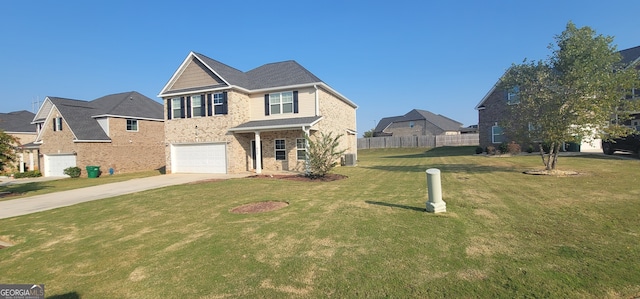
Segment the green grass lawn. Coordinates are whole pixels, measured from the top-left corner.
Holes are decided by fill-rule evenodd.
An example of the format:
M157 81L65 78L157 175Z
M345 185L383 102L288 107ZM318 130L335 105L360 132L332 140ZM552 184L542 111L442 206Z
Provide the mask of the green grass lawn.
M14 194L6 197L0 197L0 201L13 199L49 193L82 188L86 187L117 182L138 178L160 175L160 172L156 171L146 171L144 172L128 173L112 175L104 174L97 178L89 178L85 177L75 178L65 178L58 180L34 182L4 186L0 186L0 192L10 192Z
M300 182L271 179L248 178L169 187L8 219L0 220L0 237L17 243L0 251L0 283L45 283L47 296L58 298L324 298L390 297L395 298L629 298L640 295L640 211L639 160L619 160L597 155L559 158L559 169L579 171L580 176L558 177L524 175L522 171L542 166L538 155L494 158L473 155L474 147L359 151L358 167L336 169L350 178L331 182ZM442 171L443 200L447 202L447 213L424 213L426 197L426 169L434 167ZM228 211L243 204L268 200L287 201L291 205L281 210L257 214L233 214Z

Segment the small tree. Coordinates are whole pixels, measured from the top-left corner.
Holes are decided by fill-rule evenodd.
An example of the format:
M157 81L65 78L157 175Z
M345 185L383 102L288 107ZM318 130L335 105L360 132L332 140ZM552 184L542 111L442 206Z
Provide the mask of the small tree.
M346 150L339 150L339 140L342 135L342 133L333 138L331 131L328 135L321 132L319 136L313 140L308 136L305 136L308 148L307 153L307 160L308 166L305 175L311 177L323 177L327 174L337 165L339 160Z
M374 129L371 129L363 133L363 137L365 138L369 138L373 137Z
M16 160L15 151L15 147L19 142L16 138L10 135L5 133L4 131L0 130L0 171L2 171L6 165L8 165Z
M570 21L565 31L555 37L556 45L550 45L553 54L546 60L535 62L525 62L519 65L513 65L501 80L501 88L509 91L509 121L502 124L508 136L522 143L537 143L546 170L556 169L559 150L564 142L575 142L578 138L593 141L602 131L610 136L622 136L629 133L620 120L628 119L630 112L638 110L639 101L630 101L625 99L633 88L638 86L638 73L635 68L621 64L621 56L612 44L613 37L598 35L589 27L578 28ZM545 143L549 145L547 154L544 150ZM610 123L613 118L619 122Z

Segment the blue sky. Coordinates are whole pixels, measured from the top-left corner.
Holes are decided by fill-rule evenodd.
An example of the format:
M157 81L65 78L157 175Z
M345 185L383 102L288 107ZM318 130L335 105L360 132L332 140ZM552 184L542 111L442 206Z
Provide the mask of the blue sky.
M402 115L415 108L441 114L468 125L477 123L476 105L511 64L546 58L550 53L547 47L571 19L578 27L589 26L601 34L614 36L619 50L640 45L640 33L637 29L637 13L640 9L640 0L584 1L403 1L188 1L3 1L0 14L0 85L2 89L0 112L32 110L32 102L51 96L90 100L109 94L134 90L154 99L190 51L198 52L243 71L247 71L266 63L288 60L295 60L335 89L359 105L357 114L359 135L371 128L383 117Z

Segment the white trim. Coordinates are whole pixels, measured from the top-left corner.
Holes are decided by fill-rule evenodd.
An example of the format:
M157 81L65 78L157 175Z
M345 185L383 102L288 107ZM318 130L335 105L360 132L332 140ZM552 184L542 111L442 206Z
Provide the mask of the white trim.
M247 132L254 132L267 131L280 130L301 129L301 124L289 124L285 125L262 126L242 128L232 128L227 131L240 133ZM306 127L312 127L324 118L321 116L320 118L313 122L309 124L302 124L302 131Z
M185 91L171 92L164 94L159 94L158 97L161 97L163 100L168 98L172 98L178 96L182 96L196 94L208 93L215 92L222 92L226 90L230 90L233 89L229 86L222 86L224 87L209 88L205 89L201 89L189 91ZM240 89L242 88L237 88Z
M346 129L347 133L353 135L357 135L357 131L356 130Z
M118 118L133 119L140 120L159 121L164 121L164 119L149 118L143 117L132 116L120 115L104 114L100 114L102 115L98 115L92 116L90 117L95 119L98 118L107 118L105 117Z

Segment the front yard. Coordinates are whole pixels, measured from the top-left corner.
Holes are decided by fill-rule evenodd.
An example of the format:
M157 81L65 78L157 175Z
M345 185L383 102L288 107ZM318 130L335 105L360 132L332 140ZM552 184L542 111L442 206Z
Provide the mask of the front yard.
M253 298L310 297L478 298L552 297L625 298L640 296L640 190L638 172L640 161L613 159L599 155L559 158L559 168L581 172L579 176L559 177L523 175L522 171L540 167L539 156L492 158L473 155L474 147L432 149L395 149L360 151L358 167L336 169L348 179L329 182L302 182L263 178L248 178L177 186L112 198L0 221L0 239L16 244L0 250L0 283L45 283L47 296L58 298ZM443 199L447 204L447 213L433 214L424 212L426 197L425 169L438 167L442 172ZM286 201L290 205L275 211L253 214L231 214L230 209L257 201Z

